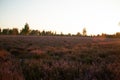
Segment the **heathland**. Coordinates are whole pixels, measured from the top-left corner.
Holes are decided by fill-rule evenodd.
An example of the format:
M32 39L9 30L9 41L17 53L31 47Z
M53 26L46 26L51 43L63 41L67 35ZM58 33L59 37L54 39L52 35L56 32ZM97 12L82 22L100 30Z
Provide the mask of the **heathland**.
M29 36L13 35L15 36L9 35L1 35L0 38L0 80L119 80L120 78L120 38L91 37L87 37L67 36Z

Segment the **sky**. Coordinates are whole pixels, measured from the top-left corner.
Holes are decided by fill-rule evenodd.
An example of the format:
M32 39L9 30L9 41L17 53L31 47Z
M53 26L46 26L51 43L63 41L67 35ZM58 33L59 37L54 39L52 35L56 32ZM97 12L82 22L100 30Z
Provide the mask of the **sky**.
M44 30L48 30L55 31L58 33L62 32L66 34L66 33L70 33L75 34L78 32L81 32L82 34L82 29L85 28L86 28L87 32L87 34L100 34L102 33L113 34L117 32L120 32L120 0L0 0L0 27L1 29L6 28L14 28L22 29L27 21L28 25L29 23L30 29L37 29L41 31Z

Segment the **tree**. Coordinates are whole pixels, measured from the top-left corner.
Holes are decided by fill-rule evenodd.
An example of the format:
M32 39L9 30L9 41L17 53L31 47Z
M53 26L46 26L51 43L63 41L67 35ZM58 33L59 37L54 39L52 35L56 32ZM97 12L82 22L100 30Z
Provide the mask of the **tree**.
M83 33L82 31L83 35L83 36L87 36L87 33L86 28L83 28Z
M46 34L45 30L44 29L41 33L42 36L45 36Z
M72 36L72 34L70 33L68 33L67 36Z
M3 29L2 34L4 35L8 35L9 33L9 29Z
M37 30L32 30L30 33L30 35L40 35L40 32Z
M12 35L18 35L19 33L17 28L13 28L12 31Z
M79 32L77 32L76 36L81 36L81 33Z
M24 27L21 31L20 34L25 35L29 35L30 30L29 27L28 23L26 23Z
M48 36L52 36L54 33L51 31L46 31L46 35Z
M10 35L12 35L13 30L11 28L8 33Z
M1 33L1 27L0 29L0 35Z

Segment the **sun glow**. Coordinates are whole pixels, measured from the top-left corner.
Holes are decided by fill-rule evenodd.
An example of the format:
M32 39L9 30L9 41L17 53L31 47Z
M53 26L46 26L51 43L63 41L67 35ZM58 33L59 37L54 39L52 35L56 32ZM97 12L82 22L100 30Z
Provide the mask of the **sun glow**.
M62 32L67 34L68 33L76 34L78 32L82 32L82 29L85 27L87 29L87 33L90 34L98 34L105 33L112 34L120 31L120 27L118 24L120 21L120 1L118 0L95 0L90 0L92 1L86 0L57 0L59 1L53 0L43 0L45 1L37 0L11 0L13 1L5 0L1 0L0 3L0 12L1 10L0 17L0 28L8 28L16 27L20 29L23 27L26 22L29 24L31 29L46 30L56 31L58 33Z

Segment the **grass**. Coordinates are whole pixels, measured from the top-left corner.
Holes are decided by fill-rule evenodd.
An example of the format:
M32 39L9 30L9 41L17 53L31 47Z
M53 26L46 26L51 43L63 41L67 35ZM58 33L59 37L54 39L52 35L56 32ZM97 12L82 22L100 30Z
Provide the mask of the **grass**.
M19 64L15 64L15 65L19 65L21 69L20 69L24 78L20 79L14 79L17 80L65 80L118 80L120 79L119 74L120 76L120 39L105 38L101 38L79 37L63 37L57 36L51 37L53 36L47 37L36 37L32 36L26 37L19 36L10 38L12 37L11 36L7 37L3 36L5 37L0 36L1 37L0 42L0 47L6 51L9 55L13 56L14 60ZM0 78L0 80L3 75L1 75L4 71L0 73ZM3 58L4 57L2 52L0 54ZM7 44L8 45L3 45L3 44ZM17 69L17 67L14 68Z

